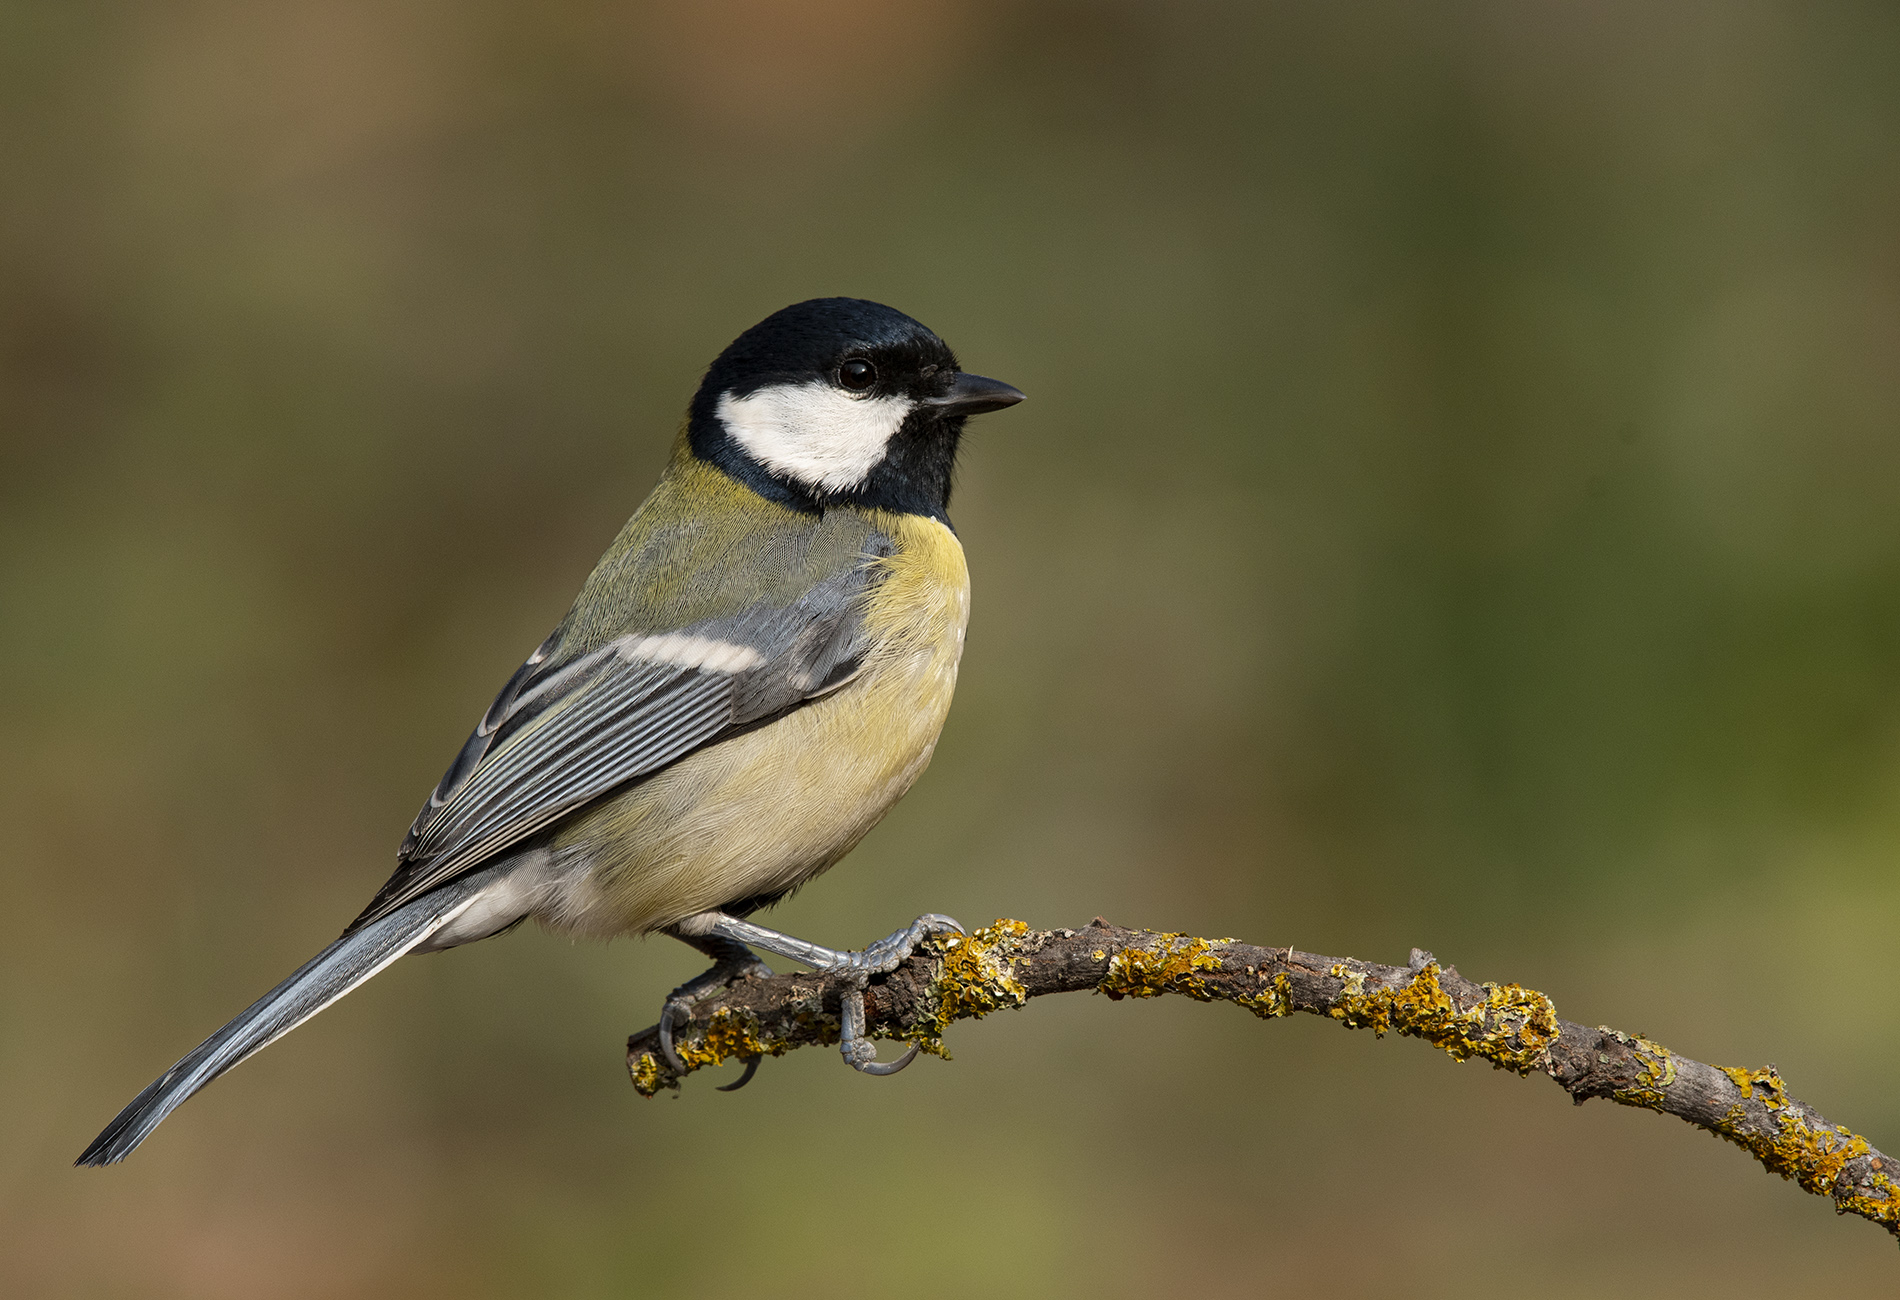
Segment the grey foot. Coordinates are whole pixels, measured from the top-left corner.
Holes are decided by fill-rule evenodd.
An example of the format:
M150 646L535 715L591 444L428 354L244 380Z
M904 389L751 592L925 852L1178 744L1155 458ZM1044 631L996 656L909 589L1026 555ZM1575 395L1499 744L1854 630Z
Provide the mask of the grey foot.
M742 943L714 935L690 936L674 932L676 937L714 958L716 963L712 968L673 990L662 1007L658 1028L662 1056L675 1074L683 1076L689 1071L677 1054L673 1040L674 1026L689 1017L694 1004L742 978L771 976L773 972ZM735 1091L749 1083L757 1071L759 1057L745 1058L745 1069L740 1079L718 1090Z
M719 937L740 946L748 945L799 961L820 971L844 975L850 983L842 994L840 1051L847 1064L861 1072L876 1075L892 1075L912 1063L920 1049L913 1043L897 1061L877 1062L875 1045L864 1037L865 1019L863 991L872 975L889 973L908 958L927 937L941 933L963 933L963 927L951 917L926 913L909 926L857 951L828 949L723 914L710 914L705 926L709 937ZM668 1044L668 1024L662 1017L662 1048Z
M841 995L841 1025L840 1050L845 1062L858 1071L873 1075L891 1075L903 1070L916 1058L920 1050L915 1043L909 1045L900 1057L890 1062L879 1062L876 1058L876 1047L872 1041L863 1037L865 1027L864 986L868 981L868 975L859 975L856 987L845 990Z

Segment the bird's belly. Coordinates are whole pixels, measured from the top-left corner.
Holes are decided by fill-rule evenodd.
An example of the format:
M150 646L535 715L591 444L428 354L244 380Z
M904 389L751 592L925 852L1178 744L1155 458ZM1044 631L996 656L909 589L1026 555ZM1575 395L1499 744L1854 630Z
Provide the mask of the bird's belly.
M535 915L560 932L599 936L650 932L705 911L794 888L844 857L910 787L928 763L952 698L967 616L967 583L955 537L941 530L954 555L942 556L943 575L899 569L886 583L887 600L872 614L886 624L886 634L848 684L756 729L716 743L588 809L553 839L556 883Z
M788 890L833 864L860 841L927 766L949 702L955 669L925 660L883 668L762 728L710 746L623 793L602 802L555 840L563 883L539 910L543 920L556 929L594 935L647 932L740 900Z

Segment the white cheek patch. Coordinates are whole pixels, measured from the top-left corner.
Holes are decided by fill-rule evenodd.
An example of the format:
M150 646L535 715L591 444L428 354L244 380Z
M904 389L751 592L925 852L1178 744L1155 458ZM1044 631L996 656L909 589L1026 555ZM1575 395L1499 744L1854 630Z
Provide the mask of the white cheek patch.
M624 661L662 664L708 672L731 674L745 671L763 662L764 656L755 648L711 638L680 633L665 635L623 638L616 651Z
M916 404L902 397L855 397L821 380L805 384L768 386L739 399L730 393L721 396L716 414L732 437L755 460L770 469L809 486L832 492L859 486L886 456L888 445Z

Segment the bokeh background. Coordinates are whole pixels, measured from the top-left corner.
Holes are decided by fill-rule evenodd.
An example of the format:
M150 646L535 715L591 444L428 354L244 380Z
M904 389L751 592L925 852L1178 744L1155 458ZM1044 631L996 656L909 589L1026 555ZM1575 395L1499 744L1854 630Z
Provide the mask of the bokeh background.
M1547 989L1568 1017L1642 1031L1706 1061L1779 1065L1802 1097L1900 1150L1900 872L1900 11L1882 3L1530 4L808 0L678 3L0 3L0 886L0 1282L9 1295L187 1297L1308 1294L1478 1296L1875 1294L1894 1279L1893 1243L1684 1126L1305 1018L1265 1025L1232 1008L1071 998L952 1032L955 1059L872 1080L815 1051L768 1063L748 1091L641 1101L624 1078L620 1043L699 962L672 942L576 947L535 932L400 966L194 1100L123 1168L75 1172L69 1160L139 1086L331 937L384 877L406 822L500 682L544 634L659 468L700 368L739 330L792 299L853 293L901 306L1033 400L974 426L954 510L974 571L976 610L958 701L929 776L853 857L774 916L817 941L859 943L925 910L1077 926L1092 917L1394 961L1425 945L1469 974Z

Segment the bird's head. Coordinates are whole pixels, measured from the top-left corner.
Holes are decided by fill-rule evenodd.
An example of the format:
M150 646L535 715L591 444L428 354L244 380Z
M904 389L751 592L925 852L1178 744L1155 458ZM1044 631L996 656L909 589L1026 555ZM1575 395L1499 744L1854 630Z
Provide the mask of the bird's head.
M942 517L948 503L955 457L964 421L970 416L1011 406L1025 396L1008 384L962 372L951 349L931 329L892 308L858 298L811 299L782 309L742 334L711 365L691 407L689 433L694 452L770 498L803 510L848 503Z

